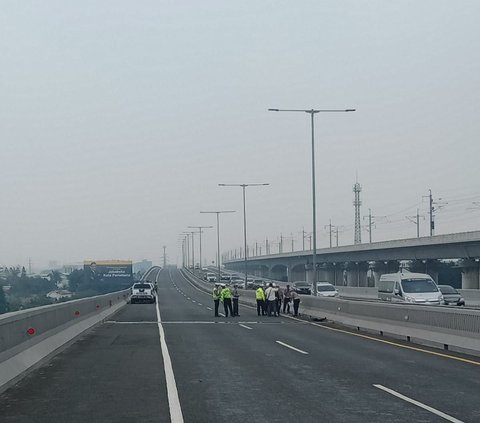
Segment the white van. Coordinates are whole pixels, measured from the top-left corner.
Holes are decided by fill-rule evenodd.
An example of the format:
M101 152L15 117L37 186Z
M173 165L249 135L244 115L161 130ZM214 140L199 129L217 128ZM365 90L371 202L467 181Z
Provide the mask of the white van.
M443 297L435 282L429 274L411 273L407 272L403 274L402 272L391 274L385 274L381 276L378 286L378 298L386 301L430 305L435 305L443 303Z

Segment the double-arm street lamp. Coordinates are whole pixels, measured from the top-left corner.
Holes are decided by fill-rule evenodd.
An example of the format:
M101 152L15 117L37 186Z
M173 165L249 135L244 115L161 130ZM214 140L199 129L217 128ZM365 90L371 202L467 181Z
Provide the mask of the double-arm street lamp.
M220 248L220 238L219 219L219 215L223 213L234 213L235 211L226 210L224 211L200 211L200 213L211 214L216 213L217 233L217 269L218 273L217 278L217 282L220 283L221 277L221 269Z
M315 114L322 113L352 112L357 110L355 109L277 109L271 108L267 111L276 112L301 112L310 114L311 122L311 142L312 158L312 203L313 237L313 255L312 259L313 273L313 294L317 296L317 289L316 252L316 200L315 177L315 160L314 137L314 118Z
M199 251L200 259L199 257L200 263L200 271L202 268L202 229L211 228L214 226L188 226L188 228L194 228L198 229L199 237Z
M247 261L248 256L247 251L247 235L246 212L246 196L245 191L246 187L255 186L268 186L270 183L262 183L240 184L226 184L222 183L218 186L227 187L242 187L243 193L243 207L244 229L244 255L245 271L245 275L244 288L247 289L248 266Z

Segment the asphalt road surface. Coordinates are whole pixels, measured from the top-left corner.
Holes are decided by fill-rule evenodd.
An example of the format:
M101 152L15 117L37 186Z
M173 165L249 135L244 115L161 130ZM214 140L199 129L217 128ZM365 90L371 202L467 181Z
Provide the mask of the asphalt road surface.
M128 305L53 359L49 364L35 371L0 396L0 422L155 422L181 421L190 422L367 422L480 422L480 363L477 359L424 348L409 349L396 342L381 342L346 331L338 331L330 325L314 324L291 318L279 317L258 317L255 309L240 306L240 317L213 317L213 298L193 287L175 268L152 272L148 278L158 280L158 308L154 305Z

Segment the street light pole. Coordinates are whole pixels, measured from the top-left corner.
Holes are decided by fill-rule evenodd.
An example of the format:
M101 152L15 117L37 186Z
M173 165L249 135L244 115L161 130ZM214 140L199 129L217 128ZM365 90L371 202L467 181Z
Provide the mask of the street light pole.
M244 288L247 289L248 268L248 264L247 259L248 259L247 248L247 236L246 203L246 187L253 186L268 186L270 183L264 183L242 184L224 184L222 183L217 185L224 187L226 186L235 187L242 187L243 193L243 203L244 237L244 255L245 275Z
M216 214L217 232L217 270L218 274L217 275L217 282L220 283L221 275L221 267L220 246L220 232L219 219L219 215L223 213L233 213L236 211L232 211L228 210L229 211L200 211L200 213L211 214Z
M212 226L187 226L190 228L195 228L199 230L199 253L200 259L199 257L200 263L200 270L202 267L202 229L208 228L212 228Z
M188 232L184 232L182 233L186 236L185 240L186 244L186 256L187 270L189 269L190 261L190 248L189 241L190 233Z
M313 239L313 253L312 257L313 275L313 294L317 296L317 286L316 282L317 276L316 265L317 257L316 250L317 246L316 239L316 197L315 174L315 164L314 125L314 115L319 113L332 112L353 112L357 109L283 109L271 108L267 111L278 112L301 112L310 114L311 120L311 145L312 155L311 159L312 163L312 207Z

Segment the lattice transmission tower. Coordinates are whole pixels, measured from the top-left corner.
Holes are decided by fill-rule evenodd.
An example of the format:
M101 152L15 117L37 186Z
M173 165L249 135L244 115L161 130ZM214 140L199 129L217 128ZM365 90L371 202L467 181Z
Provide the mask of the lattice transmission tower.
M363 189L358 181L353 185L353 190L355 197L353 204L354 204L355 212L354 236L354 244L361 244L361 228L360 205L361 207L360 193Z

